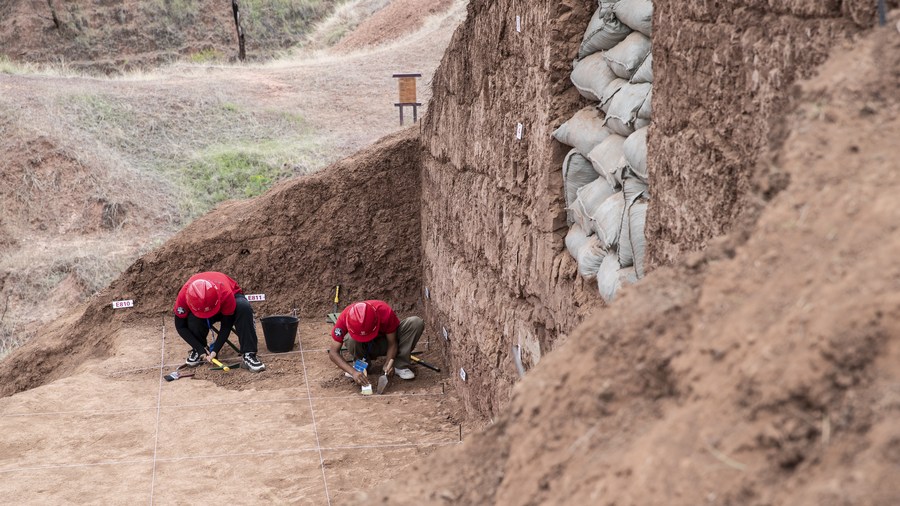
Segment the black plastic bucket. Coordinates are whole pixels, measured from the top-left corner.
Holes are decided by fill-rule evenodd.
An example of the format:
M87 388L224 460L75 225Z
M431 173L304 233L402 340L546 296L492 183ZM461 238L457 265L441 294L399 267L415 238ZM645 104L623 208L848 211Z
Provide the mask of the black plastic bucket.
M267 348L270 352L279 353L291 351L293 349L298 327L299 319L294 316L269 316L260 319Z

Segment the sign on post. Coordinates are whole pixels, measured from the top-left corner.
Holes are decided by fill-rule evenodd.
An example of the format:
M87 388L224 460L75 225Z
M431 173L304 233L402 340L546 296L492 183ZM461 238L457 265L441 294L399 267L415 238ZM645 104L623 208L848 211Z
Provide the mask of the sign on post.
M422 77L420 73L398 73L391 76L398 79L399 99L395 106L399 108L400 120L400 125L404 125L404 107L411 106L413 111L413 121L417 123L417 108L423 104L417 102L417 92L416 88L417 84L416 78Z

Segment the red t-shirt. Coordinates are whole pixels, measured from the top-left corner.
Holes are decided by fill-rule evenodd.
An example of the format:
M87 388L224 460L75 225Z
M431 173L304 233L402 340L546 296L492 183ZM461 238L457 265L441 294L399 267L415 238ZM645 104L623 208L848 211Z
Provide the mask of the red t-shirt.
M219 272L204 272L193 275L182 287L177 296L173 310L176 316L180 318L186 318L191 311L186 301L186 292L190 283L198 279L203 279L212 283L217 287L219 300L221 305L219 312L224 315L233 315L236 309L235 294L243 293L236 281L224 274Z
M400 320L394 311L386 302L378 300L363 301L369 304L375 309L379 324L379 332L378 337L395 332L400 324ZM344 309L340 314L332 331L332 338L337 342L343 342L344 336L348 336L346 315L349 309L353 304Z

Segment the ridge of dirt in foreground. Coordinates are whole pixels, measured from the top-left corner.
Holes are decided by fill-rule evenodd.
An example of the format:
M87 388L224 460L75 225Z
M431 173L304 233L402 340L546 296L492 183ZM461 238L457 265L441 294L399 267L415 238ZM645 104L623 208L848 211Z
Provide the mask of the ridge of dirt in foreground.
M900 504L896 475L900 459L900 368L900 267L895 258L900 246L896 139L900 138L900 41L891 27L872 31L852 48L836 50L816 78L799 87L796 110L788 116L787 138L769 162L789 173L791 184L772 200L752 227L715 241L705 252L693 254L674 267L659 269L606 309L591 316L514 388L513 398L504 415L482 433L473 435L461 446L442 451L427 463L416 463L405 477L357 498L387 504L787 504L798 505L853 504Z

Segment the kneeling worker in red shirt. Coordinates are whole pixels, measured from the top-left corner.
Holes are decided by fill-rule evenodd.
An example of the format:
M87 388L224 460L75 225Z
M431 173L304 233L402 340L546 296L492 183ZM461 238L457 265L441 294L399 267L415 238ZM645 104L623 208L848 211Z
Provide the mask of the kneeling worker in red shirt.
M254 325L252 309L241 288L233 279L220 272L204 272L192 276L180 289L174 305L175 325L177 332L192 348L186 361L187 366L197 366L203 361L212 361L225 343L233 329L238 335L244 367L255 372L264 371L265 365L257 358L258 340ZM207 337L213 322L221 322L221 327L216 340L207 349Z
M340 353L341 347L345 346L355 360L364 359L370 363L376 357L386 356L386 363L393 359L393 366L384 372L389 376L396 372L401 379L410 380L416 376L410 368L410 356L424 330L424 321L416 316L406 318L401 322L394 311L386 302L378 300L369 300L348 305L340 314L332 331L332 342L328 353L330 358L335 365L349 375L360 385L366 386L370 383L366 376L345 362Z

